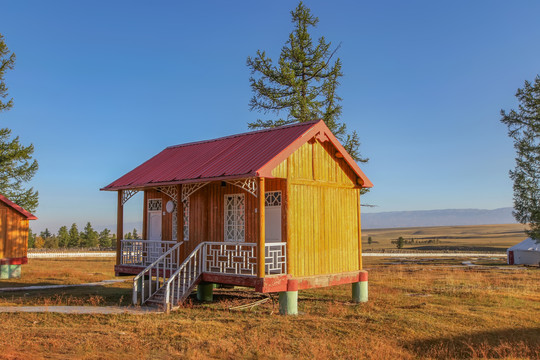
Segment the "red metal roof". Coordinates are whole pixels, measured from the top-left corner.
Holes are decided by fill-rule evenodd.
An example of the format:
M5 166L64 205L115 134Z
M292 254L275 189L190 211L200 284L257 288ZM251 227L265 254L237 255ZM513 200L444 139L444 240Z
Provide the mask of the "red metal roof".
M29 220L37 220L38 218L34 215L29 212L13 202L4 196L0 194L0 201L1 201L18 212Z
M234 135L221 138L172 146L165 149L155 156L101 190L114 190L172 184L250 177L271 177L271 172L279 163L285 159L303 144L318 134L324 134L336 147L343 154L345 159L363 181L363 187L372 187L371 183L331 133L323 121L312 121L274 128Z

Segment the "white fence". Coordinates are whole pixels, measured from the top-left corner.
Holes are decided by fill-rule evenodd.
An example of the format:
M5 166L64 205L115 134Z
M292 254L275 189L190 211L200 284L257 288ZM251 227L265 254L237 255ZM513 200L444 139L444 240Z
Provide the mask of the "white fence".
M34 258L34 259L57 258L85 257L102 257L106 258L111 257L115 257L117 253L113 252L49 252L51 253L43 252L29 253L26 256L30 259Z

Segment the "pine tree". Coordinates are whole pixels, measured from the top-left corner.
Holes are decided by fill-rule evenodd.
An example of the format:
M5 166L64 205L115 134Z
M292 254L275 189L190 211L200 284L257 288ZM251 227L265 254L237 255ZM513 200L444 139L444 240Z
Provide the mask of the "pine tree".
M38 169L38 164L36 160L32 160L32 155L34 151L33 145L23 146L20 142L18 136L11 140L11 130L7 128L0 128L0 193L4 195L20 206L31 212L36 211L38 204L38 192L31 187L27 189L22 186L32 179ZM10 52L5 43L4 38L0 33L0 112L10 110L13 105L13 99L5 100L8 96L7 87L5 83L4 78L6 71L13 69L15 61L15 54Z
M111 233L109 229L104 229L99 235L99 246L102 248L107 248L111 247Z
M400 236L397 240L396 245L396 246L398 249L402 249L404 245L405 241L403 237Z
M32 232L31 228L29 228L28 233L28 248L34 248L35 246L36 238L36 234Z
M16 57L14 53L11 53L6 44L3 36L0 33L0 112L5 110L9 110L13 105L13 99L9 99L7 102L2 100L7 98L8 94L8 89L4 81L5 72L9 69L11 71L14 67Z
M72 248L75 247L79 247L80 245L80 237L77 225L73 223L69 231L69 236L68 247Z
M513 214L517 221L523 224L529 224L529 228L526 232L532 238L540 242L540 78L538 74L533 84L526 80L523 88L517 90L516 95L519 103L518 110L510 110L508 113L501 109L501 122L507 125L509 137L513 139L516 152L516 164L515 169L510 171L510 177L513 181L514 201L514 209Z
M45 239L50 238L52 235L48 229L47 227L45 230L40 233L41 234L39 235Z
M88 222L85 227L83 232L81 232L81 245L84 247L96 247L98 244L99 236L97 232L92 227L90 222Z
M62 226L58 231L58 246L64 248L68 246L69 240L69 233L67 227L68 226Z
M140 237L136 229L137 228L134 228L132 234L132 238L136 240L140 239Z
M295 27L281 51L277 67L264 51L258 50L256 56L247 58L247 66L251 69L250 86L254 94L249 103L249 109L264 113L287 114L286 119L270 120L258 120L247 125L251 128L263 128L274 127L293 123L322 119L333 133L341 142L352 157L357 161L366 162L361 156L359 150L360 142L356 132L348 133L346 125L338 120L342 112L341 99L336 92L340 79L343 75L341 71L342 64L340 59L333 59L339 47L332 49L331 44L322 37L314 44L308 31L310 27L316 27L319 19L311 14L311 11L300 2L295 10L291 11L292 21Z

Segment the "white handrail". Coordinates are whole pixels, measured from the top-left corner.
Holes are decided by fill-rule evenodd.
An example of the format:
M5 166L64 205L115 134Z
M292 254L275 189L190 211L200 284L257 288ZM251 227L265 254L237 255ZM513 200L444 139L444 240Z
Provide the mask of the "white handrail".
M163 305L167 312L169 311L173 305L177 304L188 296L202 274L205 270L203 260L205 256L206 243L203 242L198 245L184 261L175 273L170 276L163 286L165 287L165 295L163 301Z
M169 275L176 269L180 260L180 253L179 248L184 242L179 242L149 265L133 279L133 303L136 304L138 300L138 296L137 295L139 291L138 286L139 281L142 277L141 286L141 304L142 304L158 291L163 286L160 286L161 282L159 278L163 278L163 283L167 276L167 271ZM146 296L144 276L149 276L148 287L148 296ZM153 273L155 273L155 279L153 282L152 277ZM152 283L154 283L154 291L152 291ZM176 255L171 255L171 254L176 251Z

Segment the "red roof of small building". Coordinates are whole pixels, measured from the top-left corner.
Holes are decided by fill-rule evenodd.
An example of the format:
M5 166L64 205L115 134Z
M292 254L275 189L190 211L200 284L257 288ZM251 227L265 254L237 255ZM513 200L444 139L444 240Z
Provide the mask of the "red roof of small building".
M29 212L13 202L4 196L0 194L0 201L12 208L18 212L29 220L37 220L38 218L34 215Z
M330 140L336 148L359 177L363 187L373 187L371 183L351 157L322 121L320 120L233 135L216 139L171 146L165 149L158 154L101 190L115 190L184 183L251 177L272 177L271 172L275 167L306 142L314 137L320 137L324 140Z

